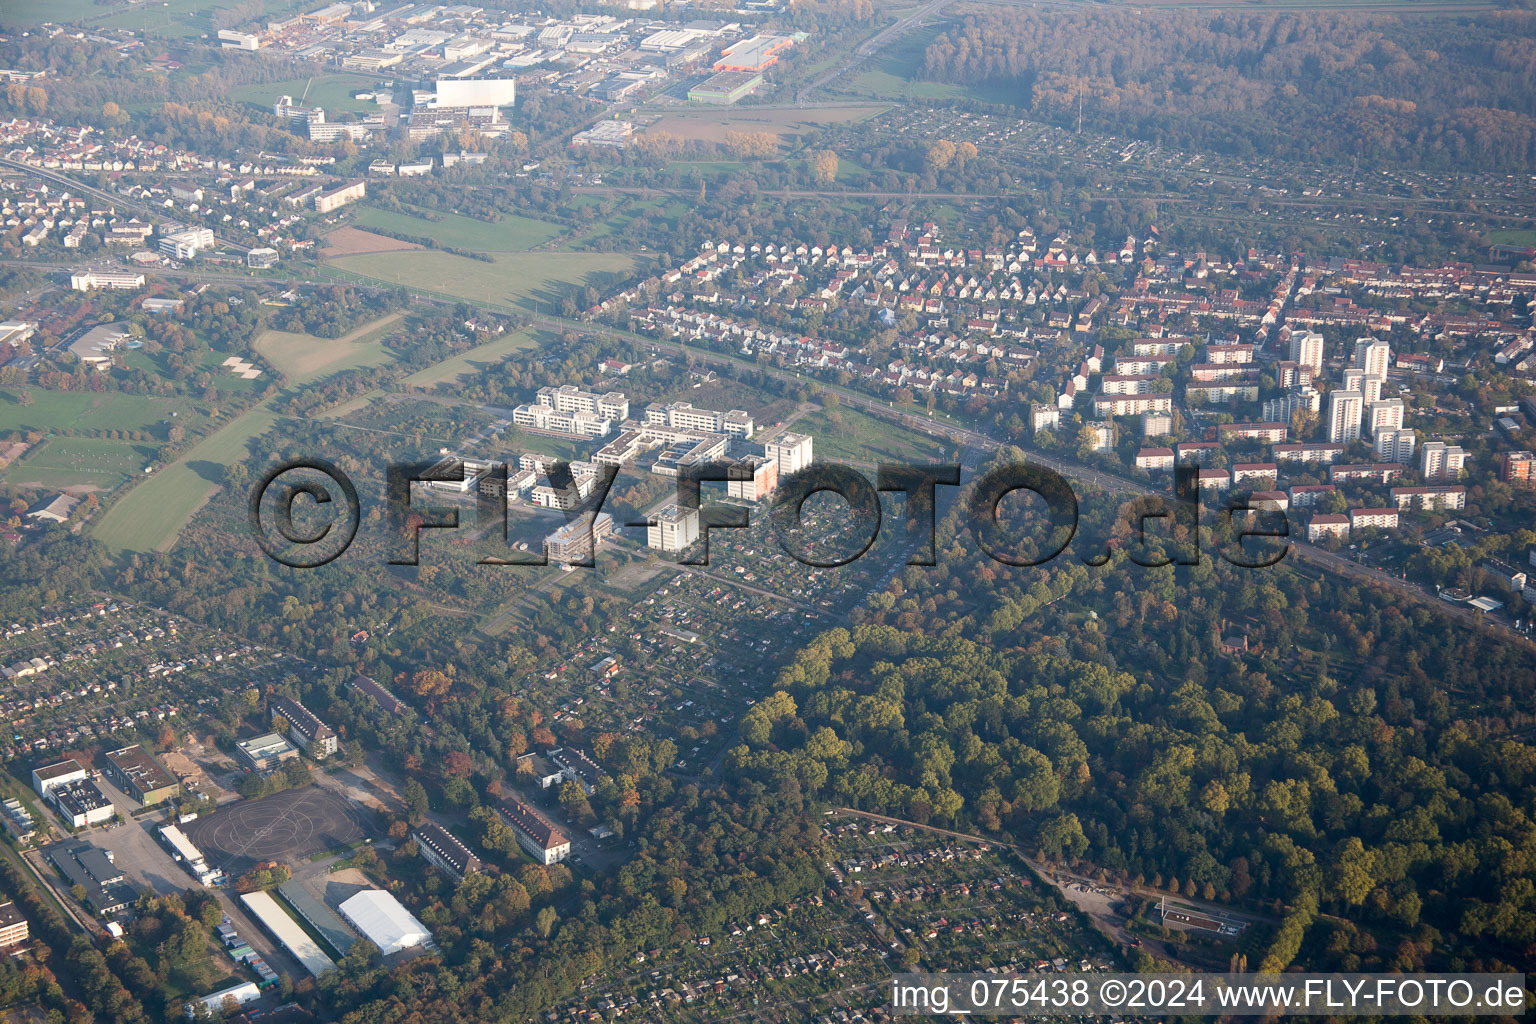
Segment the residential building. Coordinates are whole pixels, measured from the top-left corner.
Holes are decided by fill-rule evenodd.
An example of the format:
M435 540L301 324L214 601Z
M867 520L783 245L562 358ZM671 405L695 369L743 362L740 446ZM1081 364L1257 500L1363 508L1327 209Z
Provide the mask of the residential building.
M1364 371L1368 377L1385 378L1389 367L1392 365L1391 346L1387 341L1370 338L1363 338L1356 342L1353 355L1353 366Z
M571 847L570 840L543 813L515 798L510 797L501 801L497 809L512 830L519 844L539 862L546 865L560 862L569 856Z
M1368 403L1365 410L1364 430L1374 439L1381 431L1402 429L1405 416L1405 405L1401 399L1385 399Z
M1427 481L1458 480L1465 466L1467 454L1459 445L1450 445L1437 441L1430 441L1421 446L1420 475Z
M1425 510L1442 510L1457 511L1465 508L1466 490L1465 486L1426 486L1393 488L1390 493L1392 498L1398 509Z
M564 778L577 782L588 796L592 796L600 782L607 778L607 774L581 750L574 748L556 748L548 752L549 759L562 768Z
M281 695L273 695L269 701L269 714L274 723L280 718L288 723L288 737L312 759L321 760L337 751L339 742L334 731L297 700Z
M1171 471L1175 463L1175 455L1172 449L1165 448L1141 448L1136 455L1136 467L1148 472L1159 471Z
M700 510L682 507L672 502L651 515L647 528L647 547L669 553L681 552L697 541L699 536Z
M1359 440L1364 404L1363 395L1357 391L1344 391L1336 390L1329 393L1328 412L1328 438L1330 442L1347 444Z
M1395 508L1355 508L1349 510L1350 525L1352 530L1369 528L1386 529L1397 529L1399 518L1399 510Z
M428 822L414 830L413 836L422 857L457 881L462 881L467 874L481 870L482 862L461 840L436 823Z
M1510 451L1502 454L1500 458L1500 479L1516 487L1528 489L1536 488L1536 454L1528 451Z
M25 943L29 938L29 923L11 901L0 902L0 949L5 949Z
M332 211L366 196L366 180L362 179L355 182L339 186L333 189L316 194L314 198L314 207L317 212L324 213Z
M1374 443L1378 457L1384 461L1407 464L1412 461L1417 443L1417 435L1411 428L1383 430L1375 435Z
M1300 330L1291 332L1289 347L1289 361L1311 369L1315 375L1321 375L1323 370L1324 350L1324 340L1323 335L1308 331Z

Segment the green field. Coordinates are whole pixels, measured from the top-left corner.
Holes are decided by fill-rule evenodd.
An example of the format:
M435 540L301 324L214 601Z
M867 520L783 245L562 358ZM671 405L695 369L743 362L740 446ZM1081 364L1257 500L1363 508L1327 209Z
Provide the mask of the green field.
M1526 246L1536 246L1536 229L1503 229L1486 232L1485 239L1489 244L1504 244Z
M339 338L329 339L306 334L272 330L263 331L253 345L260 355L286 375L291 384L300 385L339 371L380 365L395 358L382 342L404 314L394 313L359 327Z
M541 220L513 215L503 215L497 222L493 223L453 214L438 215L433 219L371 207L363 207L353 218L353 226L378 229L433 239L438 245L482 252L518 252L530 249L560 235L565 229L561 225Z
M151 444L112 440L55 436L47 439L32 448L23 459L4 470L7 482L15 486L38 486L52 489L83 488L110 491L126 479L140 473L145 466L155 460L157 448Z
M478 301L503 304L536 313L557 314L561 300L575 295L582 286L591 285L601 291L633 276L641 262L635 257L615 254L555 252L496 255L493 264L430 249L356 255L330 260L330 265L355 274L392 284Z
M947 456L951 449L937 441L845 406L813 412L794 422L788 429L795 432L808 433L814 437L815 458L850 462L867 463L935 460Z
M234 0L163 0L159 3L142 0L138 3L96 7L85 17L110 11L117 12L91 22L94 26L129 30L163 38L192 38L215 32L222 27L229 27L232 21L265 20L305 6L304 0L263 0L261 17L253 20L244 14L243 7ZM216 13L238 7L242 7L242 13L232 18L215 20ZM51 15L51 20L58 20L58 15Z
M92 535L112 551L146 551L170 549L182 527L215 491L224 468L247 457L247 442L270 429L277 418L263 403L253 407L197 444L179 460L157 471L124 496L98 520Z
M542 331L522 330L513 332L429 367L405 378L401 383L404 387L428 388L441 384L477 375L515 352L537 347Z
M184 398L143 396L118 393L62 392L34 388L30 390L32 405L22 405L13 391L0 391L0 433L18 430L50 431L67 427L83 430L146 430L163 437L162 423L176 413L183 424L192 429L197 422L190 401Z
M315 76L242 86L231 91L229 98L237 102L255 105L269 114L278 97L289 94L297 104L302 96L305 105L321 107L329 113L333 111L365 112L377 108L373 101L353 99L351 93L372 89L378 82L377 78L354 74L323 73Z

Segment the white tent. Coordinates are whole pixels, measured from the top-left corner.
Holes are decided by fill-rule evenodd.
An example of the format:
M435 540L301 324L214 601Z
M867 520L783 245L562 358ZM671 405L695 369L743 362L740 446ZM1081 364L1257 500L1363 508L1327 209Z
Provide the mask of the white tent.
M366 938L375 944L385 956L430 942L432 938L430 931L418 920L391 894L383 890L365 890L354 895L339 905L341 915Z

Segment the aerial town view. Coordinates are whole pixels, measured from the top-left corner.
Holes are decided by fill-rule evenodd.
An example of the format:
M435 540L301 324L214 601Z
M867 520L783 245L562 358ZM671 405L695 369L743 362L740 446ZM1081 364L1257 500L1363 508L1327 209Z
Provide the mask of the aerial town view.
M385 0L0 0L0 1023L52 1022L874 1024L905 1016L1154 1021L1236 1016L1526 1020L1536 928L1536 13L1526 0L627 0L445 4Z

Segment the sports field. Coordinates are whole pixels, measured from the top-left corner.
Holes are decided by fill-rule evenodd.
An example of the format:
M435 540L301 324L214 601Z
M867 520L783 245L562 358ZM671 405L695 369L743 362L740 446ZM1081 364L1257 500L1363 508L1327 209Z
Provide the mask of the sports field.
M513 252L524 251L558 236L565 230L561 225L547 221L514 215L502 215L495 223L452 214L440 214L430 218L372 207L362 207L352 219L358 227L382 229L431 239L443 246L481 252Z
M436 364L407 377L401 382L404 387L428 388L439 384L453 382L479 373L515 352L537 347L541 331L522 330L513 332Z
M224 468L248 456L247 443L274 425L276 416L263 403L253 407L200 442L183 457L153 474L120 499L97 521L92 535L112 551L168 550L183 526L215 491Z
M589 283L602 292L612 276L627 278L635 273L640 260L624 254L553 252L496 255L491 263L439 251L424 250L349 256L329 261L332 266L377 280L458 297L507 305L538 313L557 313L560 301Z
M32 448L23 459L4 469L5 480L14 486L35 486L81 493L88 491L110 491L126 479L137 474L156 458L156 447L151 444L102 439L55 436L47 439Z
M372 101L354 99L352 93L370 90L378 84L378 79L364 75L350 74L319 74L275 82L244 85L231 91L230 98L238 102L251 104L270 114L278 97L289 94L297 104L303 97L303 105L320 107L330 113L334 111L372 111L378 106Z
M359 327L339 338L331 339L274 330L263 331L254 344L256 351L287 376L291 384L302 384L337 371L376 366L394 358L381 342L403 314L397 312Z

